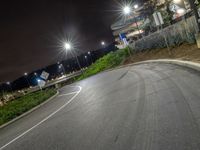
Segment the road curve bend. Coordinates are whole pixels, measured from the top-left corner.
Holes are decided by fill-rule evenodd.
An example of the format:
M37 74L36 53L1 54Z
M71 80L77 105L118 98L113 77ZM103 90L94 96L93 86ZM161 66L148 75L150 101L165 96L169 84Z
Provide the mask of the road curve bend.
M46 150L44 149L53 150L196 150L200 149L200 73L191 69L186 68L171 64L147 63L123 68L99 74L79 82L71 86L66 86L60 90L60 95L53 100L36 111L8 126L0 130L0 150ZM77 85L83 89L80 92ZM50 118L48 116L56 111ZM21 136L25 131L30 131ZM42 123L39 122L45 119ZM37 127L34 126L40 123ZM17 137L17 139L13 141Z

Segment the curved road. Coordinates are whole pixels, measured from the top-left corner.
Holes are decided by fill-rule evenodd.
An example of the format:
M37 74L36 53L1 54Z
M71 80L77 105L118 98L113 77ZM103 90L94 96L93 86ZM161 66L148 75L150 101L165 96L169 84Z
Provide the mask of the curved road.
M77 83L71 86L67 86L61 89L60 93L57 97L27 116L0 130L0 150L93 150L196 150L200 149L200 73L189 69L174 65L166 64L151 63L133 66L102 73Z

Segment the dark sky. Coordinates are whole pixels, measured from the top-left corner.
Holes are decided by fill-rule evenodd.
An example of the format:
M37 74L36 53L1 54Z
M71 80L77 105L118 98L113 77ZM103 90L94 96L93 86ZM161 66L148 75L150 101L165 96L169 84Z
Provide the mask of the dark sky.
M112 34L110 30L110 26L115 19L113 10L116 3L114 0L32 0L16 0L14 1L0 2L0 83L4 81L13 80L20 76L25 72L30 72L34 70L56 62L66 58L60 53L59 46L60 46L59 41L70 35L78 44L79 50L84 51L94 50L100 48L100 41L103 40L110 44L113 40Z

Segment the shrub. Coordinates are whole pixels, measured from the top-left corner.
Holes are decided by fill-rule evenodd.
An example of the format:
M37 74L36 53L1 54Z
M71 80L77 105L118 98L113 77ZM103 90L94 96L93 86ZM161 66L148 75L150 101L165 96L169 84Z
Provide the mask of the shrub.
M5 105L1 107L0 108L0 125L1 125L11 120L36 106L40 104L56 93L56 90L54 89L49 89L41 91L40 91L33 93L28 94L22 97L21 97L9 102Z
M128 48L123 48L125 49L121 49L114 52L111 52L108 54L99 59L86 70L85 71L83 74L84 75L79 76L77 80L81 80L87 77L91 76L107 69L109 69L117 66L121 64L125 58L129 56L131 52L132 53L134 52L132 51Z

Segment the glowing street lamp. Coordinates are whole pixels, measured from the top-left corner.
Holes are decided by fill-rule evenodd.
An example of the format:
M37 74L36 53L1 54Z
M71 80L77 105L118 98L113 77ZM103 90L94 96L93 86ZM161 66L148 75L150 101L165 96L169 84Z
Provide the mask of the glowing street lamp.
M66 50L70 50L72 48L71 44L67 42L67 43L64 44L64 46Z
M70 51L72 55L73 56L74 56L72 52L71 51L73 48L72 44L68 42L67 42L63 44L65 45L64 46L65 50ZM75 55L76 60L81 71L83 73L80 63L78 59L77 55Z
M123 9L124 14L127 15L131 13L131 7L129 6L125 6Z
M105 42L103 40L101 43L102 46L105 46Z
M28 77L28 73L26 72L25 71L24 75L27 82L30 88L30 84L27 78Z
M137 3L136 5L135 3L134 8L137 9L138 7Z
M128 6L124 6L123 11L126 16L131 14L131 12L133 15L134 19L137 27L137 29L140 35L140 32L141 34L139 27L134 13L132 13L132 11L132 10L131 6L127 5ZM133 7L135 8L133 9L137 9L138 7L138 6L136 3Z
M93 63L93 59L90 51L89 50L88 54L90 57L91 63Z
M11 83L9 81L5 83L10 87L12 95L13 93L13 91Z

